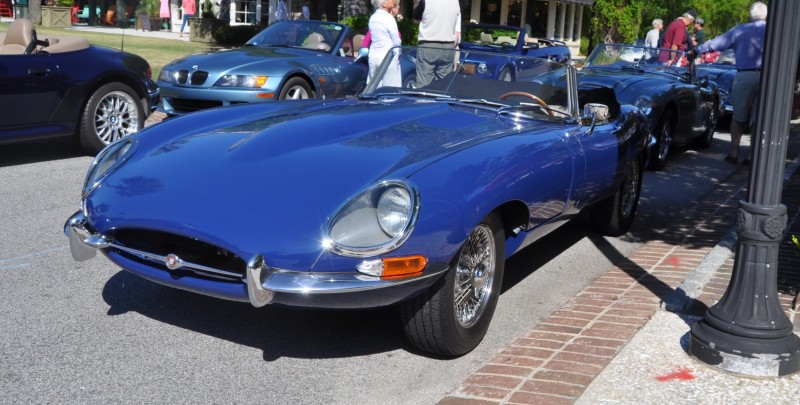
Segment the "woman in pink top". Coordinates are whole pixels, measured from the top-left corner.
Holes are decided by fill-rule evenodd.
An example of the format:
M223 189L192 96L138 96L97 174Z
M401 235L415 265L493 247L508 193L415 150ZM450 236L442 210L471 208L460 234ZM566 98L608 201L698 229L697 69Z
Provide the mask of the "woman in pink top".
M169 23L170 19L170 13L169 0L160 0L160 10L159 14L161 19L161 29L170 29Z
M195 16L196 12L196 4L195 0L182 0L183 15L183 19L179 36L182 37L182 34L189 18Z

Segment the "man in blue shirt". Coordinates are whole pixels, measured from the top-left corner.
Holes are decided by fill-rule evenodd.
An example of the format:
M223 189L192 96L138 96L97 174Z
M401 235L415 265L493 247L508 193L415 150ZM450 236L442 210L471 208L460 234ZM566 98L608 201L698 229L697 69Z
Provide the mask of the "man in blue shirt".
M737 164L740 140L742 133L746 125L752 123L752 112L759 85L767 15L767 6L760 2L756 2L751 6L750 13L751 22L737 25L725 33L696 47L697 54L713 51L722 51L733 47L735 55L737 72L732 85L731 96L733 108L733 118L730 125L731 141L731 149L729 155L724 159L730 163ZM744 162L748 164L750 159L746 158Z

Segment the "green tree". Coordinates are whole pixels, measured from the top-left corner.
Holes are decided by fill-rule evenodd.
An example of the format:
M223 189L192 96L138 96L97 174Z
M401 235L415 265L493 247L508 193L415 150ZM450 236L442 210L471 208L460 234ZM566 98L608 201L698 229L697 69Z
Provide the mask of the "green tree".
M652 21L657 18L663 20L665 28L677 18L687 11L692 10L705 20L705 28L708 38L716 36L741 23L749 21L749 9L754 0L597 0L592 8L590 41L594 44L606 42L633 43L638 39L642 39L652 27Z
M641 36L639 35L642 24L646 0L597 0L592 8L593 14L591 21L592 40L594 44L601 43L633 43Z
M749 21L749 10L753 0L728 0L724 1L712 0L695 0L694 2L699 17L702 17L705 21L705 30L709 38L719 35L736 25L742 23Z

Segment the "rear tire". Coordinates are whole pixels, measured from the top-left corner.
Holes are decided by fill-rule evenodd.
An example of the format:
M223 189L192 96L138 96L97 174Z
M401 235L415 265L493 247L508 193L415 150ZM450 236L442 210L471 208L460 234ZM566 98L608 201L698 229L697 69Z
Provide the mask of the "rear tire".
M138 96L132 88L122 83L114 82L103 85L92 94L82 114L79 132L79 139L82 150L90 154L96 154L108 144L118 139L136 132L143 128L146 117Z
M637 210L640 197L643 171L641 162L639 158L635 158L626 164L624 177L615 194L593 207L590 212L593 226L598 232L611 236L619 236L625 234L632 224Z
M708 148L712 145L718 121L718 113L719 109L718 105L714 105L714 106L709 116L706 129L702 136L696 139L695 144L698 148L702 148L703 149Z
M671 145L674 135L674 120L672 116L669 112L665 112L656 129L656 135L657 141L654 149L652 150L650 159L649 168L655 171L659 171L664 168L671 149Z
M505 237L502 225L498 217L492 213L487 216L470 234L455 257L450 270L431 287L413 299L401 304L401 315L406 336L413 345L424 351L448 357L463 355L476 347L486 334L497 303L503 278Z

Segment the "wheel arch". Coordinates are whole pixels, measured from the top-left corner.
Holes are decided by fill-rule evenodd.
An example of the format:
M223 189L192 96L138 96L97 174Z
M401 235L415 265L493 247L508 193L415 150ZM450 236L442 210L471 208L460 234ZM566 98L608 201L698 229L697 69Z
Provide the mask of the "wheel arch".
M276 101L278 99L277 94L280 94L283 90L284 86L293 78L299 78L304 80L309 86L314 94L312 98L319 98L319 94L320 90L319 84L316 79L312 78L310 75L305 72L300 71L296 71L285 75L278 88L276 96Z
M514 253L522 242L522 238L515 238L518 234L527 230L530 220L530 212L526 204L521 201L515 200L506 202L495 208L492 212L497 215L501 222L503 227L506 249L504 253L506 259Z

